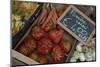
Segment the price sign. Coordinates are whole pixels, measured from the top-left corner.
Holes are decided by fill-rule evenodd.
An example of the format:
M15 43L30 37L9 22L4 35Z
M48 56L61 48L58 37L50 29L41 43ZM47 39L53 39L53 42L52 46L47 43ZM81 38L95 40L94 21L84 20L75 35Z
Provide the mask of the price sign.
M95 22L94 22L85 15L75 7L71 5L72 6L68 6L70 7L66 9L66 10L58 20L58 24L61 26L74 37L82 43L85 44L89 42L92 37L95 33Z

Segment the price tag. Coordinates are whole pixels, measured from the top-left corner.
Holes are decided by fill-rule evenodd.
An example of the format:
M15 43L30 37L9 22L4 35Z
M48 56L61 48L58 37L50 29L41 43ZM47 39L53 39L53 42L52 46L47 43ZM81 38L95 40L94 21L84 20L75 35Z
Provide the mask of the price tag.
M85 44L87 44L95 33L95 22L94 22L79 10L74 6L70 5L69 8L66 9L66 10L58 20L58 24L61 26L74 37L82 43Z

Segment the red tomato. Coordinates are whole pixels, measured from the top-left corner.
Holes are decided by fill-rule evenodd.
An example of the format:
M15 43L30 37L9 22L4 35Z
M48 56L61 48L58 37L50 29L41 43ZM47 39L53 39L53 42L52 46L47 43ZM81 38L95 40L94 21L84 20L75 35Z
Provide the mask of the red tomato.
M22 43L18 46L16 50L21 53L25 55L29 55L36 47L36 41L31 37L33 36L29 36L25 38Z
M36 47L36 41L35 40L32 36L28 36L28 37L24 39L24 45L31 50L34 50Z
M51 40L52 41L56 44L58 44L61 40L63 36L64 32L64 30L59 30L55 29L57 30L53 30L48 33L48 36Z
M39 43L38 44L38 49L37 50L39 54L44 55L48 54L52 49L53 45L51 41L47 38L43 37L45 38L40 39Z
M53 61L51 62L55 63L59 63L63 60L65 55L63 51L59 45L58 45L54 47L51 54L53 58Z
M64 52L68 54L70 51L72 46L69 42L65 41L67 42L62 42L60 45L60 46Z
M22 45L20 46L16 49L16 50L21 53L25 55L26 56L28 56L32 51L26 47Z
M32 31L32 36L37 40L38 40L44 36L45 32L38 26L37 26L33 28Z

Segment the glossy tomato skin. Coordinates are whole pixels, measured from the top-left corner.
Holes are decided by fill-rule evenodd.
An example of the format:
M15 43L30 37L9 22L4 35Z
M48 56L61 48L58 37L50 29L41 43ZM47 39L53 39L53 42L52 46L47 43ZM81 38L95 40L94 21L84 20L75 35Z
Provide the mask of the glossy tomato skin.
M51 52L53 46L52 42L47 38L45 37L39 40L41 41L38 42L38 46L37 50L39 54L44 55L46 55Z
M37 26L33 28L32 29L32 36L37 40L38 40L43 37L45 36L45 32L44 31L41 27Z
M52 56L52 63L58 63L62 62L65 56L65 54L62 49L59 45L56 45L53 49L51 54Z
M50 31L48 34L49 39L52 39L50 40L56 44L58 44L61 40L64 34L64 30L59 30L55 29L55 30Z

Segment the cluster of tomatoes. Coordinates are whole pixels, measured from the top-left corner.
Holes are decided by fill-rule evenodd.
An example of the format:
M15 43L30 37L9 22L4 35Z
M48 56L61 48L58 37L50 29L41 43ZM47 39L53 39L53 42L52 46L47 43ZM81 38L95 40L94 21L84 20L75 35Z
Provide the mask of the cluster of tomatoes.
M17 47L17 51L18 51L23 54L41 63L41 64L48 63L60 63L64 60L66 53L67 55L70 51L72 46L67 40L64 40L64 31L60 26L56 24L56 20L54 23L54 21L52 21L57 19L57 16L53 18L52 18L54 13L56 13L55 11L55 9L54 9L50 11L48 15L47 14L45 18L45 21L43 20L44 18L40 17L39 18L37 25L33 27L31 31L31 35L25 38L18 48ZM45 9L42 11L46 12L46 13L41 13L40 16L42 15L48 13L45 11ZM41 18L43 19L41 20L40 20ZM58 14L54 14L56 15ZM45 15L43 16L44 17Z
M45 32L42 28L35 26L32 30L32 32L30 36L26 37L17 49L17 51L18 51L23 54L32 58L35 58L34 60L37 58L40 63L59 63L63 61L66 53L67 55L71 49L71 44L67 41L63 41L64 30L62 29L61 29L58 25L56 29L51 30L47 32ZM47 57L49 54L50 58L48 59ZM33 52L34 54L34 51L36 56L34 57ZM42 61L41 59L42 56ZM39 59L40 57L40 61ZM36 57L37 56L39 57Z

